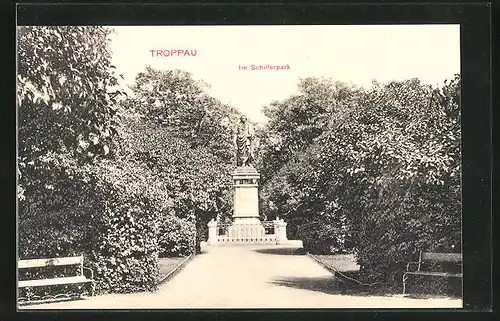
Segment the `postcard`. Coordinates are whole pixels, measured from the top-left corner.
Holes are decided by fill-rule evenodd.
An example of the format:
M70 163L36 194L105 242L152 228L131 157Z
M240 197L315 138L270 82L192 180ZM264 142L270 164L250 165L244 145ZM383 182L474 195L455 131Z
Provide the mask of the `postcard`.
M395 25L128 26L17 26L18 204L18 302L20 310L143 309L390 308L462 308L461 97L460 28L458 24Z

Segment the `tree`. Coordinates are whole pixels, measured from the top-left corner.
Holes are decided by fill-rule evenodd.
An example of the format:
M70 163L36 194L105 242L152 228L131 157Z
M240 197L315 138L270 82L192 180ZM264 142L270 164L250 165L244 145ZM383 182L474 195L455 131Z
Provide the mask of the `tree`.
M262 154L260 165L263 178L262 183L282 166L293 158L293 156L306 148L329 127L342 119L341 115L351 108L359 95L361 89L339 82L333 83L330 79L308 77L300 80L298 84L298 93L293 95L281 102L275 101L268 106L264 107L264 114L270 119L261 138Z
M278 141L289 141L292 137L302 142L303 147L285 157L282 150L271 144L266 145L267 159L280 159L279 170L264 172L267 176L263 188L263 201L267 216L286 216L292 234L304 240L304 245L312 250L328 252L332 245L339 251L355 252L362 269L361 277L367 281L392 282L407 262L420 249L448 251L459 251L461 234L460 221L460 111L460 78L458 74L454 79L441 88L432 88L415 79L383 85L375 83L372 89L366 91L352 90L350 95L341 96L333 103L338 111L326 115L319 135L310 141L293 130L297 122L287 130L275 130L274 124L284 123L298 113L275 113L269 127L270 132L278 137ZM289 99L281 103L283 111L294 106Z
M151 121L173 132L178 136L187 139L193 147L206 146L213 150L213 153L222 158L226 162L230 162L234 156L231 150L231 132L229 126L238 117L238 113L233 107L224 104L207 94L208 84L193 79L190 73L179 70L157 70L147 66L145 71L138 74L132 89L134 96L129 100L128 105Z
M120 124L117 115L117 99L121 92L116 89L117 77L111 64L108 46L109 29L98 27L19 27L18 32L18 53L19 177L19 254L21 259L66 256L85 254L86 263L94 267L98 289L119 292L154 288L157 282L158 230L158 217L169 204L169 199L162 194L161 182L156 181L145 166L127 163L116 157L121 152L117 139Z
M18 49L18 81L17 92L18 114L18 128L19 196L22 201L25 188L39 188L40 178L36 176L38 169L49 164L48 159L53 155L65 154L83 161L87 161L113 153L113 138L116 133L116 97L122 93L116 89L117 77L111 64L108 46L110 30L100 27L38 27L19 27L17 31Z
M147 164L157 177L167 182L167 193L173 201L172 210L174 216L197 223L197 244L204 239L207 221L218 216L228 216L231 208L230 175L234 160L234 148L231 137L233 131L229 125L239 116L235 109L220 102L206 93L206 85L193 79L189 73L177 70L157 70L147 67L145 72L139 73L132 88L133 96L124 103L131 114L127 121L128 134L124 134L124 145L130 159L134 159Z

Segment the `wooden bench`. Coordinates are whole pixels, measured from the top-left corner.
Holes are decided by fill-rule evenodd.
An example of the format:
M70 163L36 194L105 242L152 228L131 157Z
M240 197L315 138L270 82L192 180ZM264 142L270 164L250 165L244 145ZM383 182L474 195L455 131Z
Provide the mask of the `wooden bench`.
M425 263L446 263L444 262L460 264L462 263L462 254L458 253L442 253L424 252L420 251L419 257L419 261L415 262L411 262L407 264L406 268L406 272L404 272L402 282L403 280L403 296L406 291L406 283L409 275L433 276L438 277L457 277L462 278L462 273L450 273L446 272L436 271L423 270L422 267ZM413 271L409 270L412 265L417 265L417 269Z
M78 256L76 257L64 257L44 259L38 259L22 260L18 261L18 269L44 268L52 266L62 266L79 265L76 275L67 277L59 277L43 279L33 279L18 281L18 288L26 288L57 285L78 284L84 284L91 283L91 295L94 296L95 287L95 283L93 279L93 271L89 268L83 266L84 256ZM55 296L47 296L42 298L41 301L48 299L47 297L54 299L62 297L70 298L70 295L66 294L59 294ZM19 297L19 302L32 301L30 298ZM90 278L87 278L84 274L84 270L90 271Z

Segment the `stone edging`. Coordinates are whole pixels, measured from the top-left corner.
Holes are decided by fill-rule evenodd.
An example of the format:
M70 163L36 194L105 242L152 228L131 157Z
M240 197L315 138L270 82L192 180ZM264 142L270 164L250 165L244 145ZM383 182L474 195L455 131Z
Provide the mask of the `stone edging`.
M357 284L351 280L343 275L343 274L333 268L320 260L320 259L313 255L308 252L306 255L311 258L316 262L325 268L341 281L351 285Z
M189 261L193 259L195 255L194 254L190 254L187 258L182 261L171 271L165 276L158 281L158 285L160 285L167 281L177 274L177 273L181 271L182 269L188 262Z

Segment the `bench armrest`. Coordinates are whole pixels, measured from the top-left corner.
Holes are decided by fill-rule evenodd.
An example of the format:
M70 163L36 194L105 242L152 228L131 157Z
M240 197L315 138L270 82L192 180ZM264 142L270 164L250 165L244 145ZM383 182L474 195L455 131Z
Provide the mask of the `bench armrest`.
M406 268L406 272L413 272L415 271L410 271L410 266L414 265L418 265L416 264L420 265L421 262L419 261L415 262L411 262L407 263Z
M94 278L93 270L87 267L83 267L84 270L89 270L91 275L90 278L92 281Z

